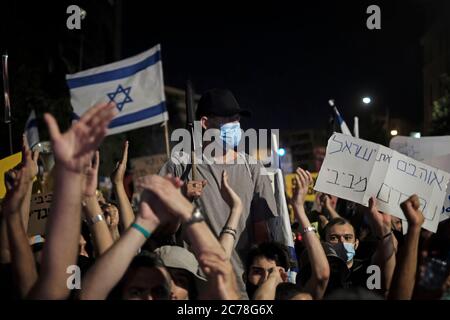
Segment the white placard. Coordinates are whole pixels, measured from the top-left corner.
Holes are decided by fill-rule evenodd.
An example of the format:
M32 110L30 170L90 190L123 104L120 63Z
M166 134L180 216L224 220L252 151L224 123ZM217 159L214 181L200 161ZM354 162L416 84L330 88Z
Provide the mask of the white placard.
M401 136L397 136L392 138L388 147L398 152L414 159L420 161L437 157L448 154L450 150L450 136L433 136L417 138L411 137Z
M334 195L338 197L359 203L367 206L370 196L376 197L378 209L405 220L400 204L413 194L417 194L420 201L420 208L423 212L425 219L423 228L436 232L440 217L450 175L446 172L435 168L406 156L384 146L338 133L334 133L329 140L325 158L314 189L318 191Z
M430 159L424 160L423 162L427 164L450 173L450 154L446 154L446 155L441 156ZM447 190L443 206L441 213L440 222L444 221L450 218L450 182L447 186Z

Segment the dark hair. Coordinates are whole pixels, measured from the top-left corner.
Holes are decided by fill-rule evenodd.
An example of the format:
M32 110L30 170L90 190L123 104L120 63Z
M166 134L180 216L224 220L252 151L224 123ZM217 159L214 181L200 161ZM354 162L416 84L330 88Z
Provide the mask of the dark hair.
M189 295L189 300L198 300L199 291L197 287L198 283L195 276L190 272L187 270L180 268L166 267L168 270L171 276L173 281L176 283L176 278L173 274L172 270L177 270L182 272L187 276L188 280L188 286L187 290Z
M277 242L271 241L273 242L265 242L251 248L247 255L246 263L245 267L246 272L249 272L250 267L254 261L258 257L264 257L270 260L274 260L277 266L281 266L287 271L290 267L289 259L289 255L287 249L284 245Z
M121 300L122 290L125 283L126 283L129 276L136 269L140 267L153 268L162 268L166 269L163 262L157 254L144 250L134 257L127 270L119 282L113 289L108 296L108 299L117 300ZM170 299L170 287L166 287L167 295L166 299Z
M152 268L156 268L160 267L165 268L164 264L160 257L156 254L155 253L144 250L136 256L134 258L130 264L129 269L133 268L144 267Z
M352 228L354 232L355 236L355 238L358 238L358 235L354 226L347 220L341 217L336 218L332 219L331 219L327 225L325 227L323 233L325 237L329 231L329 229L335 225L343 225L348 224L353 227Z
M295 284L288 282L284 282L286 283L281 283L276 287L275 300L290 300L295 296L300 293L301 293Z

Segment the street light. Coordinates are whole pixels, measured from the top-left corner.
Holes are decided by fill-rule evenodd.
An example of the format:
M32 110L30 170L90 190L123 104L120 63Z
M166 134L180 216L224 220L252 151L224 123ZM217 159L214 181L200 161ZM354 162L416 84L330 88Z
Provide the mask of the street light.
M369 97L363 97L362 100L363 103L366 104L366 105L371 103L371 98Z
M282 157L286 154L286 150L283 148L279 148L278 150L278 154L281 158Z
M395 130L391 130L390 134L392 135L390 136L394 136L398 135L398 131L394 129Z

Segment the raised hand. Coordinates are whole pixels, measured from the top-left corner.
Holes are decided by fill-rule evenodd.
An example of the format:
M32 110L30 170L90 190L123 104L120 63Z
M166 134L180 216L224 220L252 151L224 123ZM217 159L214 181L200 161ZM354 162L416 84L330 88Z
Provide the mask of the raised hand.
M86 178L85 177L84 196L87 197L92 197L96 196L97 185L98 183L98 179L99 161L100 163L99 155L99 151L96 151L95 154L93 161L87 166L84 173Z
M24 172L23 172L25 180L29 181L33 180L36 175L38 174L38 170L39 170L37 162L39 157L39 151L37 151L31 152L28 142L25 135L23 135L22 152L22 159L21 166L23 170L24 168Z
M94 152L96 150L106 134L108 125L116 113L114 104L110 103L102 103L96 105L90 109L81 117L79 121L72 125L68 131L62 134L54 117L49 114L45 114L44 118L49 130L54 155L56 161L67 170L77 173L82 173L85 166L89 165Z
M286 271L285 271L283 267L279 267L277 266L271 271L266 281L269 279L273 279L277 284L284 282L286 282L288 279L288 275Z
M294 186L293 195L291 199L291 204L294 206L303 206L304 204L308 189L310 184L313 180L311 174L307 171L304 170L300 168L297 168L295 176L296 185Z
M128 153L129 142L125 141L122 154L122 158L121 160L117 162L116 166L112 174L111 175L111 179L113 183L117 185L119 184L123 184L123 181L125 173L127 167Z
M413 227L420 228L424 222L424 217L422 213L419 209L420 205L420 202L418 196L414 194L414 195L410 196L407 200L403 202L400 206L408 222L408 226L409 228Z
M222 196L232 210L242 212L243 208L242 202L241 199L231 187L229 184L228 179L228 175L226 171L224 170L222 174L222 185L221 192Z
M138 185L142 190L140 208L136 220L150 227L158 226L157 234L168 235L174 234L178 229L182 220L187 220L190 216L193 210L192 204L183 196L179 190L183 183L179 178L170 176L162 177L155 175L151 176L146 176L138 179Z
M183 184L179 178L175 178L171 176L163 177L156 175L150 175L138 179L138 186L144 189L143 195L144 199L148 199L148 202L155 206L158 205L162 211L163 210L172 215L185 220L189 219L193 210L193 206L182 194L179 189Z
M2 211L6 214L16 214L20 213L20 208L23 200L24 200L27 188L30 181L27 176L26 170L23 167L22 169L13 171L14 170L8 171L5 175L6 186L7 192L2 203Z
M390 233L392 224L391 223L391 217L389 214L380 212L377 208L375 198L371 197L369 200L369 206L367 210L366 210L372 226L374 232L377 237L381 238Z
M206 299L223 299L221 300L239 299L239 296L237 292L237 286L235 274L232 266L229 260L224 256L216 252L203 252L199 258L199 263L201 267L208 279L207 289L205 293L205 297L200 297Z
M183 190L186 195L186 197L192 201L193 200L199 198L202 194L203 189L207 184L207 180L199 180L197 181L188 181L184 186Z

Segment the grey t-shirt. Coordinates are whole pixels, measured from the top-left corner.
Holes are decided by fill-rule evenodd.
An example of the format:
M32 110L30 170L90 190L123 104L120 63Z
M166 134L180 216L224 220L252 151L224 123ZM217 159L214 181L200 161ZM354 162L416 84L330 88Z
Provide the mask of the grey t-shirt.
M243 204L243 212L238 225L235 249L232 255L231 259L242 295L246 297L245 287L242 277L246 256L252 244L255 244L252 223L271 219L278 216L275 200L270 180L267 175L262 175L260 170L263 166L259 163L249 162L249 156L244 154L238 154L244 164L227 164L207 163L197 164L197 180L206 180L207 183L198 202L202 208L207 222L214 234L218 237L228 219L230 212L230 208L221 195L222 171L227 170L229 184L240 197ZM163 176L169 173L180 178L185 181L191 180L191 167L188 163L190 158L185 154L167 161L158 173Z

